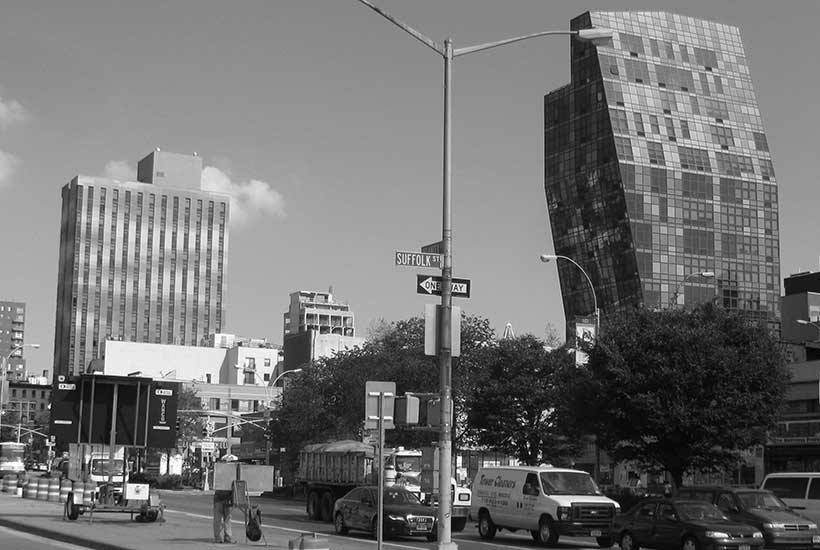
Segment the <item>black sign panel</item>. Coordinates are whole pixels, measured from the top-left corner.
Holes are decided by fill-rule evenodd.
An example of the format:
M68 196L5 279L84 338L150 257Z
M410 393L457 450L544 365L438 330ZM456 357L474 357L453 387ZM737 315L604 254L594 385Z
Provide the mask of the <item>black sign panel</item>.
M436 295L441 297L442 291L442 277L438 276L417 275L416 290L418 294ZM471 293L471 279L451 278L451 293L452 297L469 298Z
M71 443L109 444L113 437L116 445L141 446L167 448L176 447L176 432L175 428L180 384L156 381L149 378L121 377L98 375L84 375L70 378L60 377L55 382L52 394L51 429L59 449Z

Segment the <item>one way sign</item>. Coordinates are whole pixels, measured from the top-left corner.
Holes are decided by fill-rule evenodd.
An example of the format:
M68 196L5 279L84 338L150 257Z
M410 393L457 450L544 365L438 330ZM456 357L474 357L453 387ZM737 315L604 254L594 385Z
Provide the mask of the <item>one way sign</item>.
M416 289L418 294L435 295L441 296L442 292L442 277L438 276L417 275L417 285ZM469 298L471 291L471 281L467 279L452 278L451 292L453 297Z

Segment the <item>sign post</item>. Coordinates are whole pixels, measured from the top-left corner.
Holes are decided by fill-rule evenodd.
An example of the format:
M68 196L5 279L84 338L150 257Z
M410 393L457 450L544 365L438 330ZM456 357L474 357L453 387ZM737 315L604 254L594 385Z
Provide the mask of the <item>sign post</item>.
M377 471L378 477L377 549L382 550L383 536L383 518L384 466L384 457L383 453L384 443L384 429L393 429L394 425L393 411L396 391L394 382L367 381L365 394L366 406L365 422L368 429L377 428L378 432L378 467Z

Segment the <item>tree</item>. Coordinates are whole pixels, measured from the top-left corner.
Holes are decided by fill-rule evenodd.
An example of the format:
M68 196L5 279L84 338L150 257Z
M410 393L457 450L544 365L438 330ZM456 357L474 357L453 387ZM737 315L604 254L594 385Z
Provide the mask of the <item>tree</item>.
M177 434L178 446L183 446L185 442L189 442L201 437L203 422L197 411L202 410L202 403L195 386L182 385L178 398L177 409L178 407L177 421L179 426L179 430Z
M779 414L789 377L782 350L774 335L764 327L709 303L688 312L676 310L654 311L643 309L630 310L608 320L597 342L588 350L589 360L587 366L567 373L565 402L561 412L567 423L573 422L576 433L596 434L599 444L616 460L633 460L648 471L669 473L676 487L680 486L684 473L698 471L715 471L736 463L739 451L764 442L766 430L771 427Z
M574 358L563 348L549 350L543 341L530 334L510 339L502 339L486 349L485 367L477 379L469 400L468 422L474 432L478 444L514 456L529 466L545 462L562 464L579 449L563 436L556 422L555 407L561 388L556 384L564 370L574 368Z
M359 347L339 352L332 357L319 359L297 376L291 377L279 408L272 416L272 436L277 446L288 448L288 460L294 464L299 449L309 443L348 438L359 439L364 435L365 383L370 380L395 381L398 395L408 392L440 392L440 379L437 358L424 355L424 320L418 317L391 323L381 323L373 331L373 337ZM453 359L453 390L455 418L463 418L464 387L477 365L484 346L494 338L487 319L463 315L462 320L462 357ZM430 431L397 429L386 432L387 444L414 447L428 445L438 436ZM465 430L455 430L455 441Z

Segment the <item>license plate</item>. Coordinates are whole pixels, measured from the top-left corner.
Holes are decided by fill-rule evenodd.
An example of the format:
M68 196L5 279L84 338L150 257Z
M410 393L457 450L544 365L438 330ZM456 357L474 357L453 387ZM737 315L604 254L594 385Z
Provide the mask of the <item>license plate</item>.
M599 530L593 530L590 532L590 536L593 537L598 537L602 536L602 532ZM746 549L742 548L739 550L750 550L748 547Z
M738 550L750 550L750 545L740 545Z

